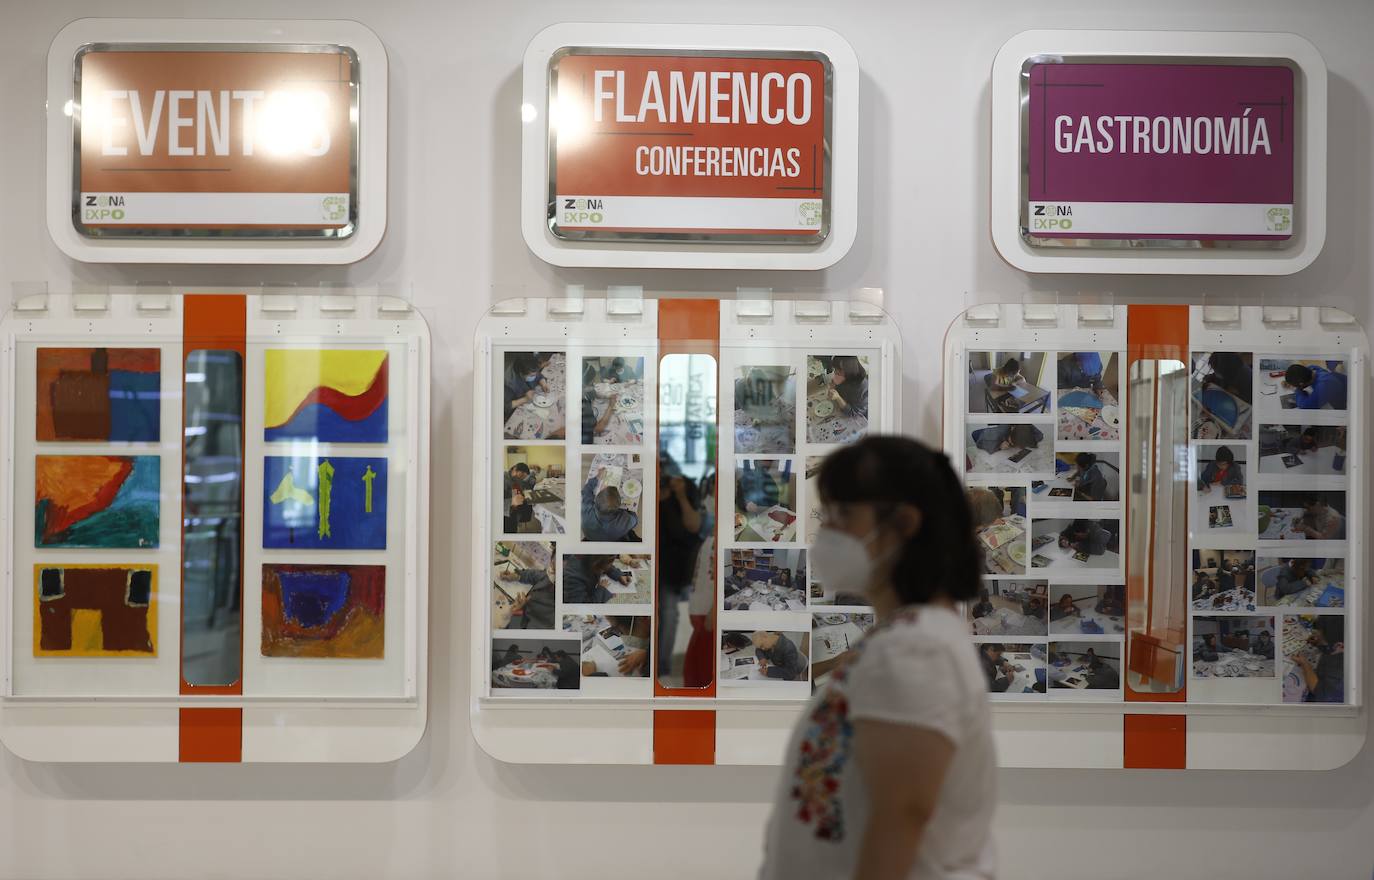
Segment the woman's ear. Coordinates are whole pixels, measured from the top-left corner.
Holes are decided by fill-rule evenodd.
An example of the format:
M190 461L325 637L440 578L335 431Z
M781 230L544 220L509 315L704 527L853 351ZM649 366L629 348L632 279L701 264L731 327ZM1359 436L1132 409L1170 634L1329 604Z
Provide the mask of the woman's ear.
M892 520L896 528L903 538L908 540L917 534L921 527L923 520L921 511L913 505L907 504L901 504L895 509Z

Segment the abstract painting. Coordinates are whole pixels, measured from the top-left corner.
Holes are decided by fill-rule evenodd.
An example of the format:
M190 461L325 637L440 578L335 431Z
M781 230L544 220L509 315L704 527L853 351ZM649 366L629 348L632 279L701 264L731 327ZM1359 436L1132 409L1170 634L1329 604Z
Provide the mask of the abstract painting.
M379 659L383 657L384 633L385 565L264 564L263 569L261 654L268 657L303 657Z
M380 350L328 350L291 349L267 351L265 363L265 440L312 439L329 442L386 443L388 438L388 352Z
M160 349L82 348L39 348L37 354L36 437L38 441L90 441L157 442L160 438L160 412L161 382Z
M149 549L159 547L160 460L158 456L107 456L37 455L35 461L35 547Z
M88 565L35 566L34 657L156 657L157 609L157 566Z
M311 549L385 549L387 526L387 458L303 455L292 457L266 457L264 463L263 546L267 548Z

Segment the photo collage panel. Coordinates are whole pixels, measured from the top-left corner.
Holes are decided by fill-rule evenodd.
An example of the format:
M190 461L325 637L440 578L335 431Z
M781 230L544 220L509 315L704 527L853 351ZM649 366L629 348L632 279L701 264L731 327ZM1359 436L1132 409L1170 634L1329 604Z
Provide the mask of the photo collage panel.
M1207 694L1221 701L1345 703L1346 699L1345 631L1348 488L1346 465L1349 360L1345 356L1207 350L1190 353L1190 462L1192 535L1189 637L1190 682L1206 682Z
M984 565L984 587L966 611L990 693L1001 700L1121 699L1126 625L1122 535L1124 474L1122 352L1106 350L977 351L967 353L963 437L965 482Z
M495 695L647 695L654 661L652 619L655 586L653 512L646 509L655 473L652 441L650 360L643 352L510 349L493 354L502 408L496 479L502 485L498 503L493 496L490 621L491 692Z
M818 535L822 519L818 477L826 454L864 437L879 418L869 407L878 401L878 352L790 348L723 352L723 392L732 396L722 403L722 414L733 414L730 429L722 433L735 469L727 488L730 507L722 505L720 626L716 674L722 688L757 688L762 693L799 695L779 686L785 682L822 684L873 625L874 618L861 586L841 588L823 583L809 562L807 551Z

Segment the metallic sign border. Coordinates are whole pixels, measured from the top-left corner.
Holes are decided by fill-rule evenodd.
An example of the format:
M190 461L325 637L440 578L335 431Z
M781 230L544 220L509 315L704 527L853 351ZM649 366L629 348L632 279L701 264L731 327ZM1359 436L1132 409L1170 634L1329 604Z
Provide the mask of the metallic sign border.
M1289 58L1222 56L1047 54L1028 55L1021 66L1019 82L1020 94L1019 142L1020 146L1019 233L1023 241L1032 248L1083 248L1104 250L1148 249L1163 250L1196 249L1259 250L1282 250L1291 247L1297 238L1296 228L1283 240L1251 240L1187 238L1183 237L1134 239L1066 238L1033 236L1029 228L1028 202L1029 184L1029 78L1031 68L1039 64L1137 64L1211 66L1280 66L1289 68L1294 73L1294 205L1298 204L1299 173L1303 169L1302 156L1304 150L1306 105L1303 75L1299 65ZM1294 226L1306 219L1297 216Z
M356 230L359 216L359 183L358 179L360 63L354 48L339 44L259 43L94 42L81 45L74 56L74 83L73 100L77 109L71 114L73 131L72 196L72 222L78 234L86 238L115 239L295 239L342 240L351 237ZM150 226L88 227L81 221L81 117L80 113L82 61L85 55L94 52L232 52L278 54L344 54L350 59L352 74L351 78L349 187L350 191L349 223L338 228L304 229L185 227Z
M717 50L666 48L620 48L609 46L565 46L551 53L547 66L548 78L546 116L548 187L546 214L549 231L557 238L568 241L736 243L789 245L801 244L818 245L825 241L831 231L832 185L833 66L827 54L817 51L767 50ZM732 234L689 232L626 232L563 230L559 228L556 215L557 181L557 139L551 110L557 103L557 67L561 59L570 55L601 55L675 57L716 57L750 59L798 59L820 61L824 71L824 124L822 148L822 221L819 233L812 235L774 234Z

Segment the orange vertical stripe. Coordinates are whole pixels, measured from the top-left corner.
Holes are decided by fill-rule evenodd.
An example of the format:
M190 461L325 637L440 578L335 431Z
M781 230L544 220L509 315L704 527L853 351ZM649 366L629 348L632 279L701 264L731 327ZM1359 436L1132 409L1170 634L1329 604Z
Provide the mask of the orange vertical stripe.
M1128 714L1123 717L1123 766L1129 769L1186 769L1186 715L1160 715Z
M181 708L179 724L179 761L184 762L223 762L234 763L242 761L242 708Z
M196 349L234 350L244 357L244 367L246 372L246 296L239 294L193 294L183 296L183 377L185 354ZM242 708L181 708L179 730L180 760L184 762L236 762L242 759ZM242 679L228 686L194 686L179 677L181 694L242 695ZM243 570L242 546L240 550L239 571ZM240 640L240 669L242 669L242 644ZM183 472L185 465L185 450L183 437ZM240 511L244 499L240 494Z
M654 710L654 764L709 765L715 762L715 710Z

